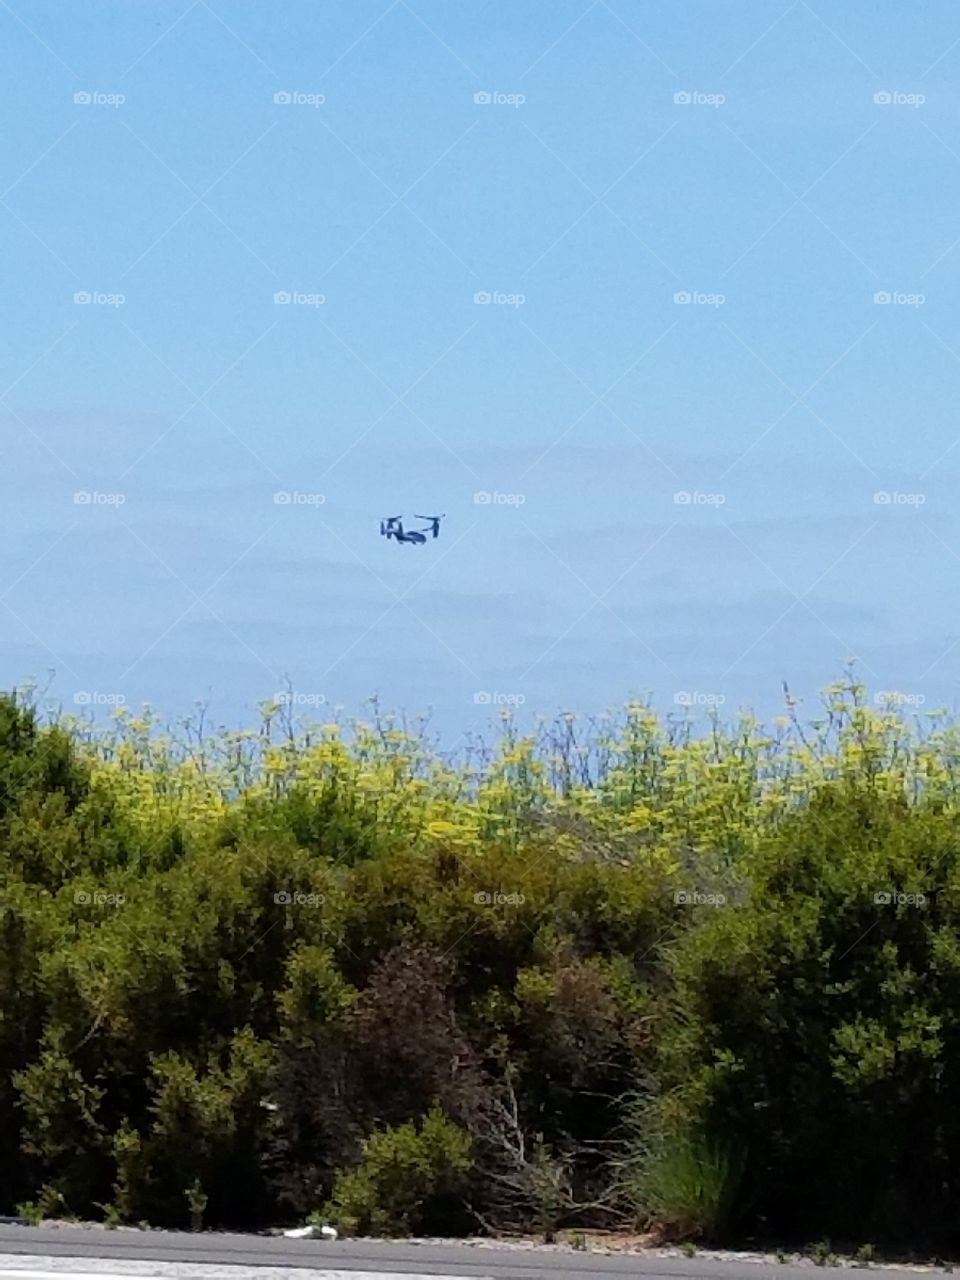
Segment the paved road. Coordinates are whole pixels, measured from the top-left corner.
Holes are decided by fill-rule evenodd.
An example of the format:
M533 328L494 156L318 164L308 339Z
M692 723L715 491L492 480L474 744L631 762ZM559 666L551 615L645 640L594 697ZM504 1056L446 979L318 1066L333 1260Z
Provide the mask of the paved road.
M0 1280L16 1265L68 1274L66 1261L58 1267L51 1259L76 1259L72 1269L94 1273L100 1261L116 1266L127 1259L133 1264L126 1273L152 1274L142 1263L180 1264L185 1270L203 1263L247 1267L304 1268L334 1276L347 1273L401 1277L471 1277L475 1280L625 1280L628 1276L649 1280L815 1280L812 1266L678 1257L606 1255L439 1244L380 1243L361 1240L338 1241L288 1240L280 1237L209 1233L112 1231L84 1228L36 1228L0 1223ZM916 1280L917 1272L882 1270L883 1280ZM830 1276L855 1280L849 1271L831 1269ZM10 1263L8 1255L18 1255L22 1261ZM863 1280L863 1271L855 1272L856 1280Z

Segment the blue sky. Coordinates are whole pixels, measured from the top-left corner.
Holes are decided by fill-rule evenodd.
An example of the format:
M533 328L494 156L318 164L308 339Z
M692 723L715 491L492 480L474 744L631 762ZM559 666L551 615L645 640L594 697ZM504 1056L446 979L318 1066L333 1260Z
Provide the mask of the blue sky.
M465 0L289 0L280 8L246 0L116 0L69 10L51 0L15 0L0 7L0 68L6 127L0 140L5 300L0 348L0 429L3 437L0 657L7 685L38 675L67 706L150 702L172 716L207 698L217 720L252 723L256 703L291 681L306 705L357 711L368 694L412 714L431 708L447 741L487 721L499 696L539 711L602 709L648 691L665 710L683 700L775 713L783 679L809 700L855 655L872 690L901 689L926 708L957 705L960 403L960 13L946 0L898 2L528 0L522 5ZM446 512L440 539L402 547L378 537L381 514Z

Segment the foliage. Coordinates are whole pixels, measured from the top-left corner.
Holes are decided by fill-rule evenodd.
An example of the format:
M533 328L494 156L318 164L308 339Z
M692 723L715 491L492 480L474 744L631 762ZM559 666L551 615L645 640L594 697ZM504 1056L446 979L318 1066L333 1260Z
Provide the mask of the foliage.
M465 1175L471 1166L471 1137L447 1119L439 1108L432 1108L419 1125L411 1121L373 1134L365 1141L359 1165L336 1176L331 1199L320 1217L334 1221L346 1234L395 1234L428 1233L446 1230L452 1213L456 1216L456 1193L465 1187Z
M584 723L566 715L523 734L509 718L495 747L475 742L456 763L375 706L370 724L298 726L285 706L266 704L258 730L210 731L201 714L173 728L122 712L108 728L43 715L21 694L0 702L0 1210L182 1226L254 1226L299 1218L328 1204L359 1230L556 1230L632 1222L673 1236L730 1240L759 1235L957 1251L960 1213L960 731L936 715L911 723L897 703L872 704L853 676L826 690L822 716L802 724L794 702L774 725L659 719L645 703Z
M634 1131L623 1173L623 1192L639 1220L655 1227L664 1235L687 1242L698 1240L716 1240L725 1225L737 1192L739 1171L737 1161L716 1143L707 1139L702 1132L689 1129L671 1133L663 1130L656 1116L645 1105L632 1102L628 1114Z

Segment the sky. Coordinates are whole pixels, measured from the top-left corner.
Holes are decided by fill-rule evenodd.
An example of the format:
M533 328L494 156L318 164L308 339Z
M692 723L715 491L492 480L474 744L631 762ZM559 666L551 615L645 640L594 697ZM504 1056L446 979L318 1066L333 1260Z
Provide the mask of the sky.
M449 744L512 708L520 715L601 711L647 695L665 712L778 713L784 680L814 716L819 692L854 657L873 698L895 689L919 712L958 705L960 514L955 498L960 461L960 12L951 0L850 0L840 7L821 0L457 0L109 0L67 7L54 0L0 3L0 211L6 302L0 313L0 519L0 663L7 688L34 677L66 710L106 714L119 703L176 718L203 700L219 723L254 724L259 702L285 690L310 719L360 713L369 697L410 716L426 713ZM381 516L444 514L439 538L405 546L379 536Z

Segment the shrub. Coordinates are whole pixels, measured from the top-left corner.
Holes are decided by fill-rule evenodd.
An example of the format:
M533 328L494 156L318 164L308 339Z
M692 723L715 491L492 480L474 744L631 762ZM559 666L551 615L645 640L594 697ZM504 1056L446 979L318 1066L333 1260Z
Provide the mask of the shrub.
M726 1151L718 1140L711 1140L700 1126L681 1127L677 1120L669 1121L669 1103L633 1097L627 1105L627 1139L619 1187L635 1221L665 1238L687 1241L715 1241L726 1226L738 1193L742 1162Z
M371 1135L364 1143L361 1161L356 1168L338 1174L331 1199L319 1217L336 1224L346 1234L406 1235L448 1229L450 1218L462 1218L456 1198L466 1185L465 1176L472 1166L470 1137L434 1107L419 1125L409 1122Z
M268 706L259 731L208 734L194 723L179 738L125 712L105 735L79 723L44 724L22 698L0 698L0 1207L170 1225L263 1225L332 1201L361 1230L522 1230L611 1225L626 1214L679 1236L735 1240L762 1233L795 1243L821 1238L957 1254L960 1221L960 730L935 718L909 725L893 708L872 710L856 681L828 689L821 718L801 726L793 709L768 731L747 717L705 731L639 704L587 729L567 716L524 737L508 720L501 744L455 764L378 712L371 725L298 727Z

